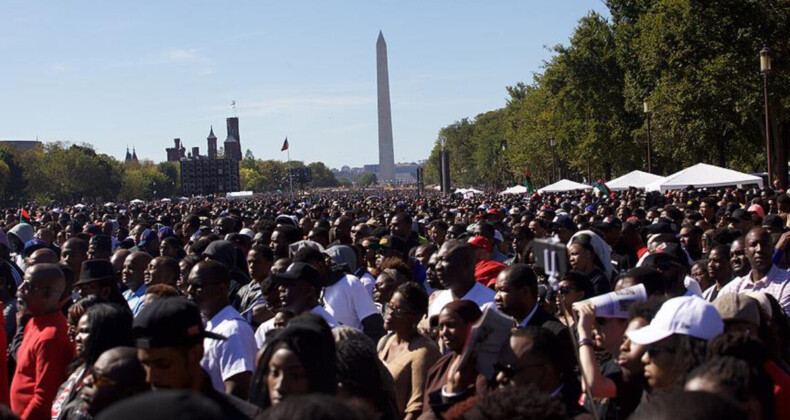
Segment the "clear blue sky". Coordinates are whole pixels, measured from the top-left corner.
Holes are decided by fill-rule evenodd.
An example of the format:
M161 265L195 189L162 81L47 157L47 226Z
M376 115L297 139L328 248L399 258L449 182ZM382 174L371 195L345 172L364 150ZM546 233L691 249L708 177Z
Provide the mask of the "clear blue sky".
M397 162L426 159L441 126L505 105L507 85L529 80L549 54L544 47L567 42L578 19L592 10L607 14L601 0L571 0L413 1L222 1L218 0L140 1L0 1L0 57L0 139L61 140L92 143L98 151L123 158L126 146L135 146L139 157L161 162L174 137L180 137L187 147L199 146L204 154L210 125L222 142L226 136L225 117L232 116L231 101L236 100L243 150L251 149L258 158L286 159L279 150L285 136L289 136L292 160L321 161L332 167L378 163L375 43L381 29L388 44L395 157Z

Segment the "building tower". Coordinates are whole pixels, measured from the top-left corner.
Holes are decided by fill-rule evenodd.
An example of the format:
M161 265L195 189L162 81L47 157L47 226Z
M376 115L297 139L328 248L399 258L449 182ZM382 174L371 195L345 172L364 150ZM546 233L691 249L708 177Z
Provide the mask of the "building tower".
M378 139L379 151L379 173L378 178L381 183L395 183L395 172L392 125L388 72L387 47L381 30L376 44L377 66L378 117L378 123L379 135Z
M211 126L210 133L207 138L208 154L208 159L217 159L217 138L213 132L213 126Z
M125 163L129 163L132 159L132 158L131 154L127 145L126 152L126 153L124 161Z
M225 157L239 161L243 158L242 157L240 142L239 125L238 117L229 117L227 120L227 128L228 136L224 143L224 149Z
M135 163L139 162L137 157L135 148L133 146L132 158L131 158Z

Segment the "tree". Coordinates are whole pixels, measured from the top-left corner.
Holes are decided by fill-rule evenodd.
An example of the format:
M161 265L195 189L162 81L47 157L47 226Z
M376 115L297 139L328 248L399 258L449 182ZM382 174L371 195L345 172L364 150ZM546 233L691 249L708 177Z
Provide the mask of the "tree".
M362 187L368 187L377 184L377 178L375 173L367 172L363 174L357 179L357 184Z
M335 177L334 173L322 162L313 162L308 165L311 171L312 182L310 182L310 186L315 188L328 187L334 187L338 186L338 182Z
M0 147L0 159L9 169L9 174L4 191L2 196L3 200L6 204L12 204L15 202L23 200L25 196L25 192L27 185L27 181L24 176L24 172L19 159L12 149L4 147Z

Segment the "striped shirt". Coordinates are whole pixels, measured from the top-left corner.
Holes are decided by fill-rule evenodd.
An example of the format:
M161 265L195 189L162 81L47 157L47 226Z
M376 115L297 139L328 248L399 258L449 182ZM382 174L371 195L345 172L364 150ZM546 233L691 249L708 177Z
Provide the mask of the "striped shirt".
M734 279L718 292L720 296L730 293L764 292L773 296L784 310L786 314L790 313L790 272L773 265L766 276L754 283L751 279L751 271L745 275Z

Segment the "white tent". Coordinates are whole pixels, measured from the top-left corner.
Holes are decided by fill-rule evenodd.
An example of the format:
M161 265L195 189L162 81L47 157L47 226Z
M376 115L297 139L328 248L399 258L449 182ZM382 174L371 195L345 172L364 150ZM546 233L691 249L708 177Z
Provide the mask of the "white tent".
M513 194L516 195L520 194L524 194L528 192L527 188L521 185L517 185L509 188L499 193L505 195Z
M134 199L130 201L130 204L141 204L146 203L142 200L138 199Z
M469 195L481 194L484 192L479 190L470 187L470 188L467 189L463 188L459 188L454 191L455 194L461 194L465 197Z
M162 203L170 203L173 201L169 198L164 198L160 200Z
M648 184L663 179L663 177L638 170L635 170L617 178L611 180L606 183L610 190L615 191L627 190L629 187L644 188Z
M719 187L723 186L757 184L760 188L764 184L760 177L747 174L736 171L707 164L699 163L669 176L648 184L644 187L648 191L658 191L665 192L671 190L683 189L689 186L702 187Z
M580 183L565 179L562 180L544 187L538 190L538 193L544 193L561 192L579 190L589 190L593 188L588 185Z

